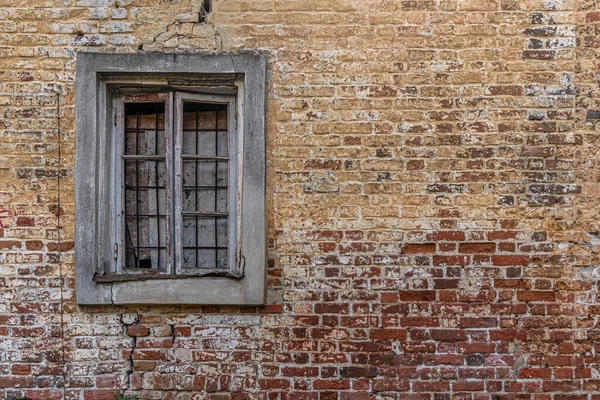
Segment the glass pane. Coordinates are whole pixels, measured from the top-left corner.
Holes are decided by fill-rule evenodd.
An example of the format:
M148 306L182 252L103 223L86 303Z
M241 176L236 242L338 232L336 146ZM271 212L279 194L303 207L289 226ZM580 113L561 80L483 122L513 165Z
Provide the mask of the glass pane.
M183 130L183 137L182 154L187 155L215 156L216 137L215 132L209 131Z
M166 142L164 126L165 112L165 103L149 103L137 104L134 103L126 105L126 119L124 155L165 155Z
M229 147L229 142L228 127L226 119L227 112L210 112L211 119L207 119L213 124L207 124L207 121L195 120L201 117L207 113L197 112L189 112L185 113L183 118L184 124L182 143L182 154L187 155L215 156L224 157L228 157ZM225 120L217 119L216 115L225 117Z
M182 240L183 252L183 269L192 269L201 268L205 269L222 268L227 268L228 227L227 218L223 217L211 217L185 216L183 219Z
M126 221L125 236L127 257L126 258L126 268L132 268L158 269L166 267L166 217L164 216L126 216Z
M168 180L165 161L159 160L125 160L125 186L131 188L140 187L165 188Z
M182 183L184 188L195 188L199 186L209 186L214 187L216 184L217 166L217 162L212 160L184 160L182 166ZM227 173L219 170L219 174L227 175Z

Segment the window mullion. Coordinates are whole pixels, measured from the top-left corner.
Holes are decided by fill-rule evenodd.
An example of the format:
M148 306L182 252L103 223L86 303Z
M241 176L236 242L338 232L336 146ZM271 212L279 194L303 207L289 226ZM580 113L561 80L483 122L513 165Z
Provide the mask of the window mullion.
M115 99L115 104L113 111L115 114L113 131L114 149L112 153L112 162L115 167L114 182L115 194L114 225L115 239L114 237L115 265L115 273L121 273L124 268L126 248L124 232L125 220L125 175L124 160L120 157L124 153L125 127L124 115L125 114L123 98L120 96Z
M173 274L175 264L174 249L174 234L173 226L174 218L173 203L174 193L172 180L173 170L172 154L173 142L173 137L172 133L174 124L173 121L173 96L170 92L165 99L165 119L164 123L165 137L165 157L166 179L167 190L166 197L167 203L165 207L166 213L166 230L165 234L167 242L166 245L167 249L167 263L166 274Z
M229 253L228 255L230 272L238 276L241 272L239 266L238 252L241 246L239 230L240 229L238 215L240 212L238 198L238 191L241 192L238 180L241 171L238 170L239 166L238 160L239 152L237 121L237 103L234 99L230 99L227 112L228 116L227 120L228 124L229 140L229 191L228 195L229 201L229 218L228 222L229 240Z
M183 119L183 103L181 93L177 92L171 94L173 115L173 125L172 129L173 145L173 153L171 158L174 167L172 177L173 185L173 215L172 219L174 228L173 242L174 256L173 273L177 275L182 273L183 254L182 249L182 198L182 164L181 155L182 151Z

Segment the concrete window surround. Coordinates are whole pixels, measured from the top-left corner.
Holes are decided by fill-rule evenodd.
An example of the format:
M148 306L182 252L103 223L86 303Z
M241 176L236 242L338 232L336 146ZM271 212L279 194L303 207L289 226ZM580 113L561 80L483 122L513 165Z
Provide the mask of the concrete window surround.
M76 287L77 303L81 305L150 304L264 305L266 296L266 215L265 200L266 174L265 107L266 59L262 55L137 54L77 53L76 102L75 226ZM113 144L116 92L145 91L157 91L181 90L192 93L236 96L238 153L236 169L239 189L236 222L239 233L237 239L239 267L242 273L237 276L196 276L176 275L142 276L138 279L120 280L115 265L115 195L118 170L115 166ZM97 279L110 275L116 279Z

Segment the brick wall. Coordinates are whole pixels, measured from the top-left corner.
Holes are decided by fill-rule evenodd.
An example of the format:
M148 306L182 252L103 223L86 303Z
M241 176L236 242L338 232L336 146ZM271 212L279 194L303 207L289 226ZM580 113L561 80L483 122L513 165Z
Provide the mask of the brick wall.
M600 247L598 168L600 101L598 95L600 2L593 0L213 0L213 11L203 18L200 0L2 0L0 20L0 399L109 400L118 392L142 399L227 399L596 400L600 399L598 268ZM73 202L73 162L75 138L74 57L78 50L130 52L257 51L269 56L268 152L269 306L261 309L222 307L79 307L74 303Z

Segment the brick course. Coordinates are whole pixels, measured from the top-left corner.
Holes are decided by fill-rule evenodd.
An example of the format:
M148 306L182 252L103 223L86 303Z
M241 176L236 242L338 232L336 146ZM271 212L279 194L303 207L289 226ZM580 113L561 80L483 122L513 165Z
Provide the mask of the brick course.
M4 0L0 15L0 295L0 399L109 400L118 392L141 399L264 400L446 400L600 400L599 340L597 279L600 275L598 132L600 116L598 85L600 3L594 0L388 0L285 1L281 0L212 0L212 11L204 16L200 0ZM73 174L75 139L74 57L77 51L128 52L259 52L269 56L268 161L269 306L263 308L211 307L79 307L74 303Z

